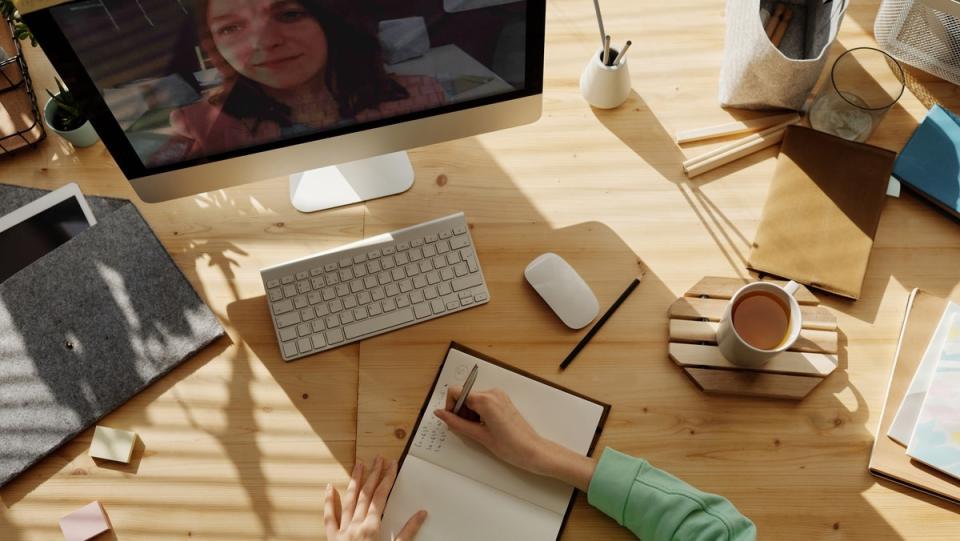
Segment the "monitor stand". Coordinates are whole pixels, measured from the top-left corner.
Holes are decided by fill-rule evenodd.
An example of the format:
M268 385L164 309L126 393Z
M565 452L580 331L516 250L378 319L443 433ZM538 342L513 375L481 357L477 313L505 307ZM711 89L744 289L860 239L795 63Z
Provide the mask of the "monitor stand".
M313 212L356 203L403 192L412 186L414 179L414 171L406 152L402 151L332 166L310 170L292 175L289 182L291 202L296 209L302 212Z

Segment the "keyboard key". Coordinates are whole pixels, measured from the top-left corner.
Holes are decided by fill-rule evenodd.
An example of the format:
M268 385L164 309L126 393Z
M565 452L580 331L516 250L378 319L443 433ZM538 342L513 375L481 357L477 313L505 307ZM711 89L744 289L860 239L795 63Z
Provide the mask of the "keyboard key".
M306 353L310 351L312 347L310 339L306 338L301 338L297 340L297 346L301 353Z
M454 291L459 291L480 285L482 281L480 274L472 274L467 276L453 280L451 285Z
M420 291L414 291L410 293L410 299L412 303L417 304L415 303L420 303L424 301L424 297L422 292Z
M330 302L328 306L331 313L336 313L343 310L343 306L342 302L338 299Z
M452 231L444 231L439 234L439 238L442 239L449 239L452 235Z
M408 279L406 279L399 282L399 285L401 292L406 293L412 290L413 289L412 282Z
M456 309L460 307L459 301L450 301L446 303L446 308L451 310Z
M316 316L313 308L308 307L300 310L301 321L309 321L315 318Z
M290 311L294 309L293 302L289 299L287 299L282 301L274 303L273 306L274 314L279 315Z
M442 282L438 287L438 291L440 295L447 295L451 293L453 291L451 285L447 282Z
M420 273L420 268L418 264L411 263L404 268L407 277L412 277Z
M464 226L459 226L459 225L455 227L454 228L454 234L456 235L460 235L465 234L467 230Z
M397 307L396 302L393 298L382 301L383 311L385 312L394 311Z
M335 289L337 296L340 297L350 294L350 290L346 283L341 283L336 286Z
M352 310L348 310L340 313L340 319L342 324L346 324L354 322L354 318Z
M359 264L364 262L368 259L366 254L359 254L355 256L354 255L353 261L355 264Z
M378 315L382 313L382 309L380 303L373 303L369 305L368 304L367 309L370 316L374 316Z
M294 306L298 309L304 308L309 304L305 295L299 295L293 299Z
M322 301L323 299L321 292L317 291L311 291L307 296L308 302L312 305L316 304Z
M406 252L401 252L403 253L398 253L395 257L395 261L398 266L408 264L410 261L409 257Z
M339 277L341 281L348 281L353 279L354 277L353 273L350 268L346 268L339 271Z
M318 349L325 347L326 343L324 336L320 333L316 333L311 336L311 340L314 348Z
M359 278L364 276L368 274L367 270L366 265L358 265L353 268L353 273L355 277Z
M429 300L434 299L438 296L437 287L431 286L424 289L423 291L425 298Z
M309 277L308 272L304 271L300 271L302 272L297 272L295 276L297 281L298 280L305 280Z
M268 294L271 301L274 302L282 300L284 296L281 288L277 287L268 290Z
M340 326L339 317L334 315L330 315L325 318L326 327L332 329L336 328Z
M358 303L362 305L367 304L372 300L370 292L364 291L357 295L357 299Z
M454 272L452 267L442 268L440 274L442 280L446 281L448 280L452 280L455 276Z
M454 266L454 270L457 276L460 277L465 276L468 272L466 264L461 262Z
M430 304L434 314L440 314L446 311L445 307L442 301L438 299L433 299Z
M353 262L352 263L352 258L348 257L344 257L339 260L339 267L342 269L352 266Z
M306 323L301 323L296 326L299 336L307 336L312 332L312 328L310 324Z
M294 276L292 275L286 275L288 276L283 276L281 279L281 283L284 284L290 284L294 282Z
M337 270L337 265L334 263L328 263L324 265L324 270L329 273L329 272L333 272Z
M436 271L432 271L426 274L426 279L428 284L433 285L437 284L441 281L440 274Z
M375 261L371 261L366 264L367 270L370 273L375 273L380 272L382 269L379 259Z
M298 336L296 327L288 327L279 330L279 336L282 341L286 342L297 338Z
M388 256L381 260L381 265L384 270L388 270L394 268L396 264L392 256Z
M329 311L326 304L320 304L315 307L315 311L317 315L317 317L323 317L330 313L329 312Z
M372 260L373 259L379 258L381 256L381 252L379 249L375 249L366 253L367 258Z
M419 268L420 272L428 272L432 270L433 270L432 264L431 264L430 260L423 260L419 262Z
M448 265L445 257L438 255L432 259L432 264L435 269L440 269Z
M286 357L293 357L299 354L295 341L288 342L284 342L282 346L284 355Z
M371 294L374 301L378 301L383 299L385 296L383 288L379 287L378 287L371 290Z
M311 269L310 270L310 275L315 277L318 276L322 275L324 273L324 269L321 267L316 267Z
M434 256L437 255L437 249L432 245L428 245L423 248L423 255L425 258L429 258Z
M411 247L417 247L422 246L424 242L423 239L418 239L414 240L410 243Z
M298 292L302 294L307 292L311 290L312 288L311 284L306 279L301 281L297 282L297 286Z
M295 284L284 285L283 287L284 297L292 297L298 294Z
M348 339L352 339L362 336L394 327L414 320L414 315L412 309L406 308L381 315L377 317L371 317L365 320L348 325L343 328L344 333Z
M402 280L406 276L403 269L399 267L392 270L392 279L396 281L397 280ZM382 286L385 282L381 281Z
M469 245L469 239L465 236L457 236L449 240L451 248L455 250L458 249L463 248Z
M426 242L429 243L433 243L437 242L438 238L438 234L430 234L425 237Z
M382 252L384 256L386 256L394 254L396 250L393 246L387 246L382 249Z
M278 328L282 328L290 326L295 324L300 323L300 319L299 312L293 311L294 312L289 312L276 316L276 322Z
M408 253L410 261L415 262L423 258L423 254L421 248L412 248Z
M328 344L335 344L344 341L344 334L342 330L338 328L338 329L329 330L325 334Z
M336 292L333 287L328 287L322 290L323 298L325 301L329 301L337 297Z
M445 240L441 240L441 241L437 243L436 247L438 254L445 254L451 250L449 242Z
M397 244L396 249L399 251L404 251L409 250L411 246L409 242L402 242Z
M350 292L356 293L364 289L364 285L363 281L359 280L354 280L350 282Z
M326 285L324 280L323 277L319 276L311 279L311 284L314 290L319 289L320 289Z
M355 308L358 304L357 297L351 295L344 298L343 300L344 308L349 309Z
M369 275L364 278L364 287L367 289L375 287L378 283L378 278L372 275Z
M466 258L465 260L468 266L469 271L472 273L478 272L479 271L479 267L476 261L476 258L470 257L472 258Z
M312 328L314 332L318 332L323 331L326 327L322 318L318 318L311 321Z
M425 287L427 284L427 279L422 275L416 275L413 280L414 287L418 289Z
M473 304L474 300L473 297L468 297L466 298L462 298L461 297L460 302L462 306L466 306L472 304Z
M448 264L453 265L459 262L460 260L459 253L457 252L451 252L446 254L446 259L448 263Z
M280 286L280 281L275 279L271 280L269 280L266 285L267 288L275 288Z
M358 321L367 318L368 316L366 309L362 307L354 309L354 318Z
M401 295L396 298L397 306L401 308L411 305L409 299L407 295Z
M420 303L413 306L415 314L418 320L432 315L432 311L427 303Z
M332 286L339 283L339 277L338 273L329 273L324 276L326 284L329 286Z

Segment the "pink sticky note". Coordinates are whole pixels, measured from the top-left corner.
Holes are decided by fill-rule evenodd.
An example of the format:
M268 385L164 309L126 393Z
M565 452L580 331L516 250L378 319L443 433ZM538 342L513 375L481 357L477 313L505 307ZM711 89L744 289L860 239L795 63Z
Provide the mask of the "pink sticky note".
M59 524L66 541L85 541L112 528L102 507L98 501L95 501L60 519Z

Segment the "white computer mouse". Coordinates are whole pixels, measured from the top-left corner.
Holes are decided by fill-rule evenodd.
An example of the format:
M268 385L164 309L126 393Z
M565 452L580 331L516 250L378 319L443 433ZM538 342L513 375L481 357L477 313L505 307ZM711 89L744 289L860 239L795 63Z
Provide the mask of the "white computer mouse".
M566 325L573 329L579 329L587 325L598 315L599 303L591 289L570 264L555 253L545 253L534 259L526 268L524 272L525 278L562 321Z

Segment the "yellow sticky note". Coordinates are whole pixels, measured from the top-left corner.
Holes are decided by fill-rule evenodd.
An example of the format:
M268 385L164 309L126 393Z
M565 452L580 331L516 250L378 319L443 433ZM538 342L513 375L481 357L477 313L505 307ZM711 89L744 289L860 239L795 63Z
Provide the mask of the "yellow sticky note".
M137 436L134 432L115 429L97 425L90 448L90 456L96 458L126 463L130 460Z

